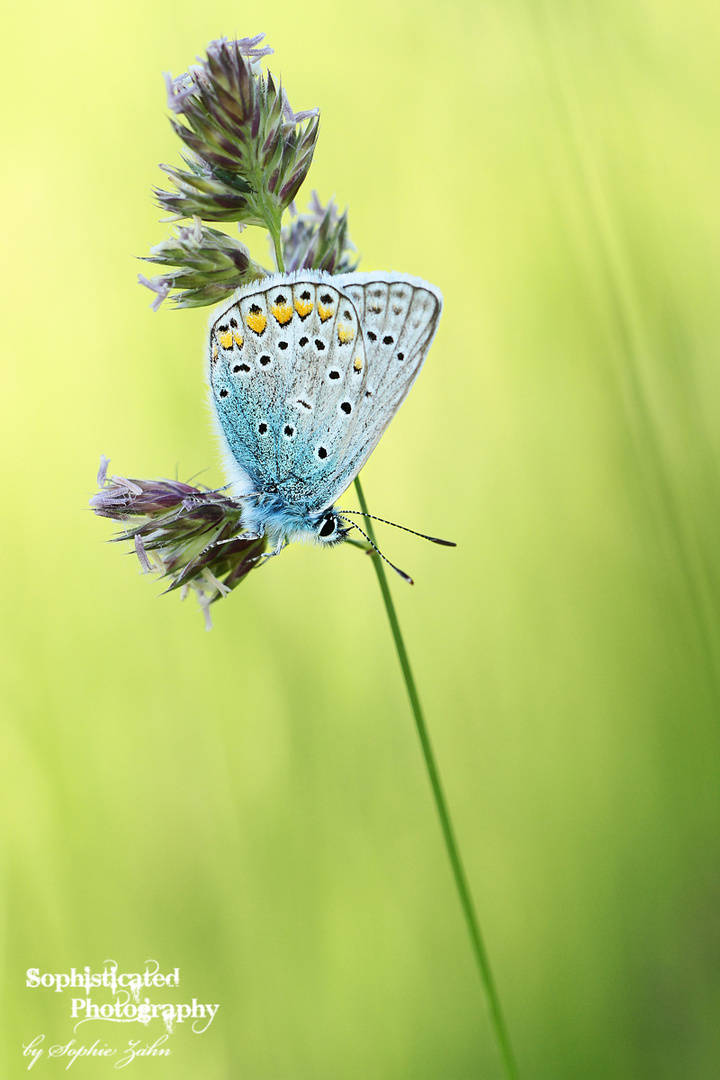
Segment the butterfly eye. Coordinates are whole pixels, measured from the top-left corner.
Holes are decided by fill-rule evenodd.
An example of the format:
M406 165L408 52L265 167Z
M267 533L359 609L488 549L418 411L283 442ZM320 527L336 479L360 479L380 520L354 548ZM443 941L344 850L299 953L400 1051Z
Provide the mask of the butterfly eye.
M327 538L333 535L336 529L336 522L333 516L328 515L324 520L321 528L318 533L319 537Z

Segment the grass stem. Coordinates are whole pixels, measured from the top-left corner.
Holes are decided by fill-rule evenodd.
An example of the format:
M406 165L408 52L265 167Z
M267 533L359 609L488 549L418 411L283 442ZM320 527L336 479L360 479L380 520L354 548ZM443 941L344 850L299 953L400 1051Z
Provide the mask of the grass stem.
M268 216L267 226L272 240L276 262L277 272L284 273L284 264L283 249L281 239L281 226L279 218L276 221Z
M382 560L373 553L372 558L389 621L418 734L460 902L470 936L474 955L484 990L491 1023L508 1080L520 1080L507 1029L467 880L461 859L431 742ZM371 540L375 542L373 527L368 512L359 478L355 477L355 485L366 528Z

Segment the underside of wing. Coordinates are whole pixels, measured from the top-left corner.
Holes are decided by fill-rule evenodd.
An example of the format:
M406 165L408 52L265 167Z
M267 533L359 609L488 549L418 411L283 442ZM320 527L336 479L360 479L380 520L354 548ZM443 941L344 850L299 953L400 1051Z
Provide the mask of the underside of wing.
M403 402L420 371L435 334L442 310L442 296L438 289L422 280L405 275L386 273L355 273L336 278L335 282L352 301L358 313L363 331L367 369L367 376L363 394L353 417L352 428L333 491L326 505L330 505L346 488L365 463Z
M334 477L341 471L355 412L364 395L367 373L362 328L354 304L336 285L336 279L322 272L302 271L292 275L280 275L241 289L211 323L208 351L211 398L236 493L276 490L288 502L302 503L313 509L321 507L336 484Z
M333 276L317 271L303 271L276 276L240 289L209 325L208 364L211 399L236 494L275 491L289 503L299 503L316 513L331 505L357 474L380 439L420 371L437 328L443 300L435 286L405 275L374 273Z

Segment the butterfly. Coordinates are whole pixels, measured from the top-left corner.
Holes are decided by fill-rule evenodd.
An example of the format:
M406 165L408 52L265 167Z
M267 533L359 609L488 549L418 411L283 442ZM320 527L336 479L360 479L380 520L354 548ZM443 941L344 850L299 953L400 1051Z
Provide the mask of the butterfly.
M267 536L278 552L290 540L308 539L326 546L345 541L349 531L333 504L358 474L406 397L423 364L437 328L442 308L442 294L431 283L403 274L355 272L335 277L323 271L302 270L287 274L278 274L243 287L211 318L207 347L207 369L211 406L233 495L243 502L244 536Z

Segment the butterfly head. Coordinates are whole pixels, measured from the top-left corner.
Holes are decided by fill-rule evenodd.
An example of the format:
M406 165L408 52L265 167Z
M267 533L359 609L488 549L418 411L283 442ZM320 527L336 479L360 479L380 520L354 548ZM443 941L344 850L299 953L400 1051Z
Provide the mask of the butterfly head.
M317 520L315 527L315 538L318 543L325 546L333 546L345 540L349 533L349 529L343 525L338 514L332 509L323 513Z
M294 541L315 543L325 546L334 546L345 540L349 532L349 528L335 509L331 508L319 512L311 510L297 500L286 497L288 492L280 493L273 484L273 490L245 496L243 500L243 525L245 529L258 535L267 535L272 543L284 543Z

